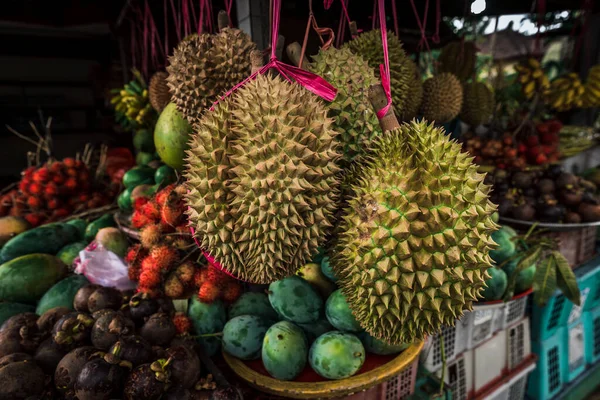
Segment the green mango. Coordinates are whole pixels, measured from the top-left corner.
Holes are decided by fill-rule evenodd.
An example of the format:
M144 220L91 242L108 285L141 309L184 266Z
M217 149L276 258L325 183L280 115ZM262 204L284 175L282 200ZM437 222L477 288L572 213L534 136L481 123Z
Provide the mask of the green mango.
M36 314L41 315L48 310L57 307L64 307L73 310L74 306L73 302L76 294L81 287L85 286L90 283L85 276L76 274L67 277L61 280L51 287L43 296L37 304Z
M123 184L126 188L131 189L143 184L154 184L154 171L152 168L145 166L139 166L133 168L126 172L123 176Z
M328 320L337 330L351 332L359 332L363 330L359 323L357 322L350 309L345 297L340 288L331 294L327 300L325 308L325 312Z
M262 318L266 321L278 322L279 318L277 312L273 309L266 294L258 292L245 292L229 307L228 314L229 320L241 315L254 315Z
M269 326L261 317L250 315L242 315L229 320L225 325L223 331L222 344L224 351L242 360L252 360L260 358L264 337Z
M271 283L269 287L269 300L272 306L282 319L299 323L305 323L316 322L322 314L323 300L311 284L296 275Z
M367 352L379 355L386 355L397 354L403 351L411 345L407 344L392 345L387 343L382 340L375 338L367 333L363 331L359 336Z
M365 360L365 349L359 338L355 335L338 331L328 332L317 338L310 348L309 357L310 364L314 371L321 376L328 379L341 379L350 377L357 373L362 366Z
M132 211L132 208L131 193L134 188L125 188L120 194L118 197L117 202L119 209L125 212L129 212Z
M80 251L86 248L89 243L81 241L72 243L71 243L63 247L56 255L65 265L70 266L72 265L74 260L78 256Z
M189 147L189 140L192 129L190 125L177 110L175 103L169 103L162 111L155 126L154 135L154 140L156 151L163 162L167 165L177 170L183 169L184 164L185 152Z
M482 293L482 296L485 301L489 301L500 300L503 296L507 288L508 282L506 273L502 269L493 267L495 268L489 268L488 273L492 276L484 282L487 286Z
M136 131L133 138L133 144L135 149L140 152L154 153L155 149L154 143L153 134L150 130L146 129L141 129Z
M163 165L156 169L154 177L156 184L161 185L167 185L173 183L177 181L177 175L174 169L167 165Z
M277 379L287 381L292 380L298 376L303 370L307 362L308 348L308 343L304 333L297 325L287 321L280 321L269 328L265 335L262 348L262 357L263 365L270 375Z
M491 237L499 246L495 250L491 250L489 253L490 257L499 265L510 258L515 255L516 249L515 242L512 240L517 234L513 229L507 226L502 226L500 229L492 233Z
M197 296L193 296L189 304L188 311L188 315L191 320L197 335L209 334L222 332L226 322L226 310L224 304L219 300L212 303L204 303L199 300ZM211 337L201 338L197 338L207 355L212 356L216 354L220 347L220 340L216 337Z

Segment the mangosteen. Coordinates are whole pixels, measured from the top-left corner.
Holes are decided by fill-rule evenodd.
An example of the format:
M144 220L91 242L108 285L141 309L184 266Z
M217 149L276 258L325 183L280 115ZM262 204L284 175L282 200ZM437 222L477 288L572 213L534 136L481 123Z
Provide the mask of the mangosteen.
M547 168L544 175L551 179L555 179L560 176L563 172L563 167L559 164L552 164L547 167Z
M165 394L163 398L166 400L192 400L191 393L188 389L184 388L181 386L174 386L169 388L169 389Z
M37 315L30 313L24 313L12 317L5 321L0 330L0 358L13 353L33 353L37 347L41 339L37 327Z
M562 191L559 196L560 196L561 203L568 206L577 207L581 202L583 198L583 191L579 190L574 191L570 191L566 190L568 191Z
M95 320L91 332L91 340L93 345L97 348L103 350L108 350L121 336L133 334L135 330L135 325L132 320L125 317L119 312L111 310L111 313L107 313Z
M170 316L165 313L156 313L151 316L144 324L140 330L140 335L150 343L150 344L160 346L167 346L176 334L176 329Z
M150 362L153 358L153 352L152 347L146 340L139 336L135 335L128 336L123 336L113 345L109 351L112 353L115 346L120 346L120 359L131 362L133 367Z
M90 346L85 346L74 349L61 359L56 368L54 375L54 382L57 389L62 394L68 399L76 399L74 390L76 381L79 374L84 367L96 351L97 350Z
M500 169L496 169L493 175L494 181L495 182L505 182L508 177L508 173L506 170ZM490 175L492 174L487 174Z
M60 347L67 351L72 350L72 349L85 343L89 340L90 333L94 322L93 318L86 314L81 312L72 312L60 318L52 330L52 338Z
M578 212L584 222L594 222L600 220L600 205L597 205L585 203L581 203L578 208Z
M165 348L160 346L152 346L153 357L151 358L156 359L167 358L167 353Z
M555 206L549 206L540 208L536 214L538 219L543 222L549 222L554 223L558 222L562 220L564 216L564 209L558 206L554 205Z
M156 300L151 298L145 293L139 293L136 294L130 299L129 304L129 310L132 318L137 322L143 323L145 320L147 318L158 311L160 306Z
M514 218L519 220L528 221L533 220L535 216L535 211L534 207L529 204L524 204L516 206L512 209L512 214Z
M531 173L522 171L519 171L512 176L512 183L514 187L524 189L530 187L532 184L533 178Z
M199 349L199 344L197 340L192 336L186 333L187 334L181 334L176 336L170 343L170 347L180 346L184 346L192 351L197 352Z
M575 223L573 224L581 223L581 217L578 213L572 212L567 212L565 216L564 221L566 223Z
M129 376L126 382L123 394L126 400L159 400L166 390L169 380L169 373L168 369L169 361L164 359L160 359L150 364L143 364L135 368Z
M114 288L108 287L100 287L93 291L90 295L88 302L88 308L90 313L93 313L99 310L104 309L110 309L117 310L121 308L122 302L122 295L120 291Z
M513 207L513 201L509 199L501 199L498 204L498 211L501 216L503 216L507 217L511 215Z
M97 289L101 286L93 284L89 284L79 289L76 294L74 298L73 306L76 311L85 312L89 312L88 303L89 296Z
M9 363L21 361L29 361L33 362L33 358L30 354L24 353L13 353L11 354L0 358L0 367L2 367L9 364Z
M170 298L162 297L161 297L157 299L159 306L159 311L167 314L172 317L175 313L175 310L173 302Z
M562 173L557 177L556 182L556 187L560 189L572 189L577 187L578 185L578 178L574 174L566 173Z
M530 187L522 189L522 194L526 197L528 197L535 198L537 194L537 190L533 187Z
M0 399L7 400L14 400L27 399L31 397L41 395L44 391L46 382L46 378L43 371L35 362L29 361L17 361L8 364L0 368Z
M87 362L78 375L75 385L75 393L78 400L108 400L114 398L120 398L124 382L131 367L130 363L126 361L122 361L119 356L120 349L116 346L113 353L106 353Z
M57 321L65 315L73 311L65 307L55 307L50 309L45 312L38 318L37 323L38 330L45 335L50 333Z
M582 202L596 205L600 204L600 202L597 196L592 193L588 192L584 192L582 198Z
M198 380L200 376L200 361L196 353L185 346L177 346L167 349L167 356L170 361L170 368L171 380L174 384L179 385L185 388L191 388Z
M537 184L537 189L540 194L549 194L553 193L555 189L555 185L553 181L550 179L544 178L546 179L541 179Z
M238 388L231 386L227 386L229 387L220 388L213 391L212 395L211 400L241 400L244 398Z
M0 327L0 332L4 331L9 330L19 329L24 326L28 327L28 329L37 329L37 324L38 314L28 312L15 315L7 319Z
M67 353L62 349L50 338L48 338L41 343L37 349L35 353L34 358L36 362L42 369L45 373L49 375L53 374L58 364L65 355Z

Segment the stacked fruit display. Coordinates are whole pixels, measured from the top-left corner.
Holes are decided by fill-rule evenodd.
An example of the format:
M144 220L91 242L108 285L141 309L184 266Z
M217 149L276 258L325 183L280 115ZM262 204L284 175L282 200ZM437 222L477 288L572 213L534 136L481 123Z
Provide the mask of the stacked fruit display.
M527 221L536 221L556 223L562 222L567 223L593 222L600 220L600 206L599 199L595 194L596 188L595 184L569 173L565 173L559 165L551 165L543 170L520 171L510 172L498 170L487 179L494 184L494 190L491 199L499 205L499 211L501 216Z
M61 161L50 161L39 167L30 167L23 172L21 180L18 184L18 189L11 190L0 199L0 215L22 216L33 226L63 219L74 213L107 205L112 202L116 194L115 188L109 187L96 187L87 165L81 161L73 158L66 158Z
M491 139L487 140L479 136L465 135L463 143L463 150L475 157L474 162L480 165L488 165L496 167L500 169L515 168L522 168L526 166L527 162L524 156L520 156L513 137L509 134L505 134L502 139Z
M408 344L389 345L367 334L354 317L346 299L341 290L336 288L329 264L329 257L324 257L319 264L313 263L305 265L296 275L271 283L267 295L257 292L246 292L228 309L228 319L223 329L222 343L224 351L259 368L263 367L271 376L281 380L296 380L300 375L309 376L315 372L323 379L341 379L349 377L359 372L367 357L374 355L388 355L397 354L407 348Z
M126 213L130 213L133 209L133 205L138 197L152 197L160 188L173 183L177 180L177 175L173 169L165 165L159 165L159 162L153 162L147 165L140 165L129 170L123 175L122 182L125 189L119 194L117 201L119 208Z

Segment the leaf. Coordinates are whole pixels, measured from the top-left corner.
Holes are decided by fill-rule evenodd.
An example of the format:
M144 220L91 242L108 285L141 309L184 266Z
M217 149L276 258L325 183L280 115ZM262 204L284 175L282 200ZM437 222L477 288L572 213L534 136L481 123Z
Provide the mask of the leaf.
M538 306L543 307L555 291L557 286L556 277L556 265L553 257L548 257L536 266L533 284L534 294L534 299L538 305Z
M538 222L535 222L529 229L525 235L524 234L523 240L526 241L528 240L531 235L534 231L538 224Z
M573 303L579 307L581 304L581 296L576 277L565 257L559 251L553 251L551 254L557 266L557 280L558 286L564 295Z
M517 278L520 272L524 270L530 266L539 258L541 251L541 247L535 247L537 248L532 248L527 251L520 260L512 274L509 278L507 288L505 292L504 300L507 301L511 298L514 292L516 286Z

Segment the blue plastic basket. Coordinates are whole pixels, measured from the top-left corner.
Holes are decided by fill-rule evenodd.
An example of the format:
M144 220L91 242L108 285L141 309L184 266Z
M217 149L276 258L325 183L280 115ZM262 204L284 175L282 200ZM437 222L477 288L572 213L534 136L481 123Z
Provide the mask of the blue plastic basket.
M561 390L565 383L566 373L566 368L568 368L566 343L565 339L566 327L559 327L556 331L554 335L543 341L532 341L532 350L538 357L537 367L531 374L528 381L527 392L528 397L534 399L549 399L556 395Z
M589 364L593 364L600 360L600 306L592 310L584 312L583 320L585 332L585 352L586 362Z
M540 307L532 300L531 323L531 332L532 340L539 341L543 341L553 336L560 327L565 327L569 316L571 305L567 298L558 291L548 302L544 307Z

